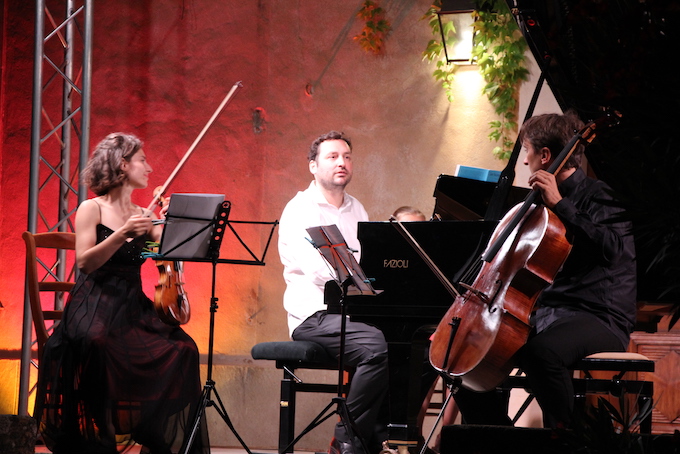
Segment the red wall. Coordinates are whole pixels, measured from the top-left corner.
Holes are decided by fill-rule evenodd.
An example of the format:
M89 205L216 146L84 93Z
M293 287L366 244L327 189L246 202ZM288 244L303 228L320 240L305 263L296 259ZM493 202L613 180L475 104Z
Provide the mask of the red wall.
M413 204L427 213L432 209L434 184L439 173L453 174L457 164L500 170L504 164L491 156L494 144L487 139L489 121L497 119L481 91L484 83L475 66L458 69L453 105L432 75L435 66L422 62L422 52L433 35L423 18L431 1L384 2L393 28L382 55L367 54L353 39L364 25L355 17L361 2L328 2L276 0L182 0L94 1L91 146L112 131L128 131L142 138L154 172L148 189L139 193L136 203L147 206L154 188L164 182L235 82L244 84L207 133L168 191L220 193L233 203L232 220L275 221L288 200L310 183L306 152L313 138L332 129L342 130L353 139L355 174L348 191L363 202L372 220L386 220L398 205ZM20 236L27 226L27 213L35 4L29 1L4 1L1 98L0 106L3 147L0 166L0 413L15 412L18 377L18 360L19 353L23 312L24 252ZM252 361L248 353L256 342L289 338L281 300L284 287L275 236L264 266L220 265L217 271L216 358L221 376L219 386L239 411L231 416L238 428L240 421L266 421L268 434L252 433L265 449L275 448L279 372ZM186 287L192 306L192 321L185 327L205 354L207 350L211 274L208 264L186 264ZM261 253L268 234L265 228L241 230L246 242L256 253ZM222 258L246 258L228 237L222 249ZM144 278L150 295L158 273L149 262ZM50 86L45 104L51 108L60 98L60 86ZM217 446L234 444L226 430L210 436ZM264 131L254 130L253 113L261 108L265 116ZM328 433L320 432L320 443L299 447L310 450L327 449ZM53 203L47 194L42 209L54 217L56 189ZM56 156L54 137L44 147L51 160ZM312 418L318 409L311 407L307 416L302 405L298 416ZM313 97L304 93L308 83L314 87Z
M144 148L154 170L149 188L138 193L135 202L146 207L152 199L152 189L164 183L235 83L242 79L243 86L211 126L169 188L168 192L224 193L233 205L231 218L239 220L276 220L262 212L263 162L261 136L253 132L252 113L265 95L260 89L264 62L261 58L262 32L256 27L239 27L240 32L225 39L224 30L234 29L236 21L250 18L254 21L262 13L256 2L234 2L227 8L220 2L205 2L199 12L185 3L144 1L140 2L94 2L95 22L92 85L91 146L112 131L124 131L138 135L145 143ZM2 357L17 357L20 348L23 311L24 248L20 233L28 227L28 181L31 121L34 3L30 2L5 2L2 85L3 145L0 172L0 199L2 206L0 255L5 266L0 269L0 307ZM248 324L250 307L257 304L257 284L261 268L222 264L218 269L217 293L221 301L217 327L234 335L220 339L216 351L248 351L252 342L237 334ZM187 328L205 352L210 298L210 265L186 264L186 288L192 303L193 318ZM56 218L57 188L56 181L49 184L40 194L41 207L52 224ZM249 247L259 254L267 237L264 228L239 227ZM53 83L45 92L45 104L54 108L61 95L59 83ZM55 164L58 148L55 135L44 144L43 153ZM147 293L152 294L157 272L149 262L146 268ZM243 252L230 250L231 239L226 237L222 258L247 258ZM57 40L45 45L55 58ZM53 72L45 64L45 81ZM37 231L44 231L48 228L39 220ZM41 168L41 183L47 174L44 164ZM77 162L77 150L73 150L73 168ZM44 119L43 134L51 128ZM267 259L276 259L275 247ZM15 368L3 372L13 377Z

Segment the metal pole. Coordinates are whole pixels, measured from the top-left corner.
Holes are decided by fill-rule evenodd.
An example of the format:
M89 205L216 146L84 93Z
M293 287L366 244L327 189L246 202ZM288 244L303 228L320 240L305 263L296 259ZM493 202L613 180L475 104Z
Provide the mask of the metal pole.
M37 222L37 207L39 187L39 169L42 91L42 65L44 46L43 40L44 28L44 18L45 0L36 0L35 34L34 55L33 90L30 160L29 181L28 230L35 233ZM32 331L32 320L27 289L25 287L24 296L24 309L20 373L18 415L27 415L31 353Z
M83 45L83 73L82 96L81 106L82 110L81 115L81 136L80 145L79 174L80 176L88 161L90 144L90 137L91 89L92 85L91 81L92 67L93 31L94 23L93 0L85 0L85 13ZM87 199L87 187L80 181L78 188L78 204Z
M28 230L37 234L39 219L45 221L47 230L67 231L73 224L68 220L74 210L69 210L69 199L76 190L71 181L71 155L74 140L80 139L78 154L78 177L86 164L89 150L93 19L92 0L85 0L83 6L79 8L75 5L79 0L64 0L65 19L60 23L55 22L46 6L46 0L36 0L36 12L30 164L28 218ZM32 319L28 294L25 287L24 294L24 309L19 389L18 415L28 415L28 399L31 391L30 382L32 335ZM53 120L48 107L57 105L54 101L44 106L46 96L45 75L45 60L54 61L46 53L48 40L59 38L64 48L62 52L63 63L50 63L56 70L55 77L63 77L60 109ZM43 192L52 199L41 203L40 169L43 161L51 172L47 179L57 175L60 180L58 194ZM78 26L75 21L81 13L85 17L82 29L82 88L76 87L74 60L80 55L73 46L77 41ZM67 271L66 254L58 254L55 272L59 280L63 280ZM59 164L53 166L44 158L55 155L49 152L55 140L59 141ZM57 220L53 223L53 216L39 211L41 206L57 207ZM77 190L78 204L84 200L87 194L86 188L79 184ZM50 128L55 124L62 125L56 130L51 130L43 137L43 122ZM81 92L80 105L74 107L77 90ZM63 300L54 300L56 310L63 308ZM46 30L48 18L54 30L48 34ZM80 126L74 123L80 112ZM58 133L60 137L53 137L51 142L46 139ZM60 199L53 204L55 196Z

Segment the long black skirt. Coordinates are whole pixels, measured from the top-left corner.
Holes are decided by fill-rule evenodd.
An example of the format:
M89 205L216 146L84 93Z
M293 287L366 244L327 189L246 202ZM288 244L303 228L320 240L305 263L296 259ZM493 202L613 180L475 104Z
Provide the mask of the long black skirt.
M93 273L80 276L65 307L64 317L46 344L40 368L34 416L38 419L42 436L48 448L55 453L110 453L123 452L135 443L143 445L146 452L157 454L177 453L195 418L194 412L200 403L202 389L199 372L199 354L196 344L180 327L170 326L159 319L151 301L143 294L139 266L120 266L106 265ZM191 453L208 453L209 445L205 422L203 418Z

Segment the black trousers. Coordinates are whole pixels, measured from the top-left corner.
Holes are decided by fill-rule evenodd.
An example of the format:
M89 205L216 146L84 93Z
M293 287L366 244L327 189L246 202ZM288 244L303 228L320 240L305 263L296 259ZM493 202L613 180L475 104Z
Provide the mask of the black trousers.
M526 374L532 390L543 412L544 426L553 428L570 425L574 408L573 367L581 359L591 354L604 351L625 351L627 346L621 344L619 338L594 315L586 312L573 312L569 315L561 317L539 333L531 336L527 343L519 352L519 364Z
M387 344L383 334L378 328L362 323L354 322L346 319L346 330L344 364L355 369L346 402L349 412L368 447L373 451L380 448L380 443L387 439L387 421L379 421L378 416L387 391L389 381ZM292 336L293 340L304 340L319 343L334 357L339 357L341 336L341 315L320 311L310 317L294 330ZM339 422L335 431L335 438L345 442L350 441L344 425Z
M615 334L594 315L586 312L573 312L558 319L538 334L532 333L528 341L518 352L519 367L526 373L530 386L543 413L544 426L552 428L570 426L574 408L573 367L579 360L591 354L604 351L625 351L625 348ZM495 391L479 393L462 388L454 397L458 405L465 423L472 424L506 425L510 423L507 413L509 395Z

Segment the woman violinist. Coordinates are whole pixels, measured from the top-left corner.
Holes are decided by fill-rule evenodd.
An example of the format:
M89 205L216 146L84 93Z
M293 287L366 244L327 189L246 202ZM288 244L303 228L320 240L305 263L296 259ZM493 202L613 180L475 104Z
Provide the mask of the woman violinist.
M151 170L139 139L129 134L112 133L98 144L82 175L83 181L97 196L81 203L76 216L76 260L80 274L67 302L62 320L46 344L40 367L39 388L34 415L40 422L44 441L54 453L115 453L137 443L143 445L142 452L156 454L177 453L183 440L183 430L200 398L199 354L196 344L181 328L164 323L158 316L152 301L143 293L140 273L146 241L159 241L162 227L151 222L157 216L132 202L133 190L146 188ZM207 452L207 431L202 427L202 433L192 452Z
M538 308L532 318L533 330L527 342L518 352L519 365L524 371L543 413L545 427L569 427L572 421L574 395L571 370L576 362L588 355L604 351L626 351L636 314L636 275L635 252L630 223L619 218L622 210L612 198L611 190L604 182L587 177L580 167L584 147L581 143L556 175L546 171L560 152L584 125L574 113L561 114L548 114L532 117L523 124L519 137L527 153L524 162L532 172L528 183L540 192L543 204L557 215L574 243L571 252L551 285L545 288L535 304ZM497 393L474 393L461 389L456 399L464 418L483 424L501 423L503 410L499 411Z

